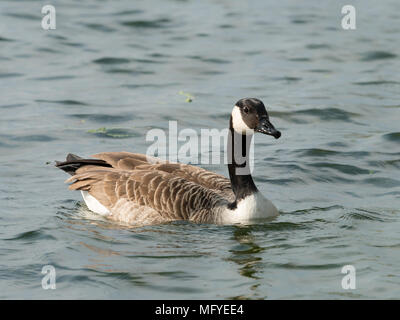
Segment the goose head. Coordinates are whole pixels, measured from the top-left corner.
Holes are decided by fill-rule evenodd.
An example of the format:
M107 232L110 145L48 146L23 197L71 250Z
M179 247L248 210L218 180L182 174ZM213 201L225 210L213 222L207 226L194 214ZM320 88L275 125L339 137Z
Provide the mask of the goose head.
M251 135L257 132L265 134L270 135L278 139L281 135L280 131L276 130L269 120L269 116L263 103L261 100L254 98L245 98L239 100L235 105L232 112L231 117L231 128L236 132L243 135Z

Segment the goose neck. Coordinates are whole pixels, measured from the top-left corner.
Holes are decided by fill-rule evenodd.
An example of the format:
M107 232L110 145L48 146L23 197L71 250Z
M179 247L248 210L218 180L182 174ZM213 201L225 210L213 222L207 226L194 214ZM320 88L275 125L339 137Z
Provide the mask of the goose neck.
M235 202L231 205L236 206L237 202L257 192L258 191L253 180L251 173L251 169L249 157L252 138L252 134L243 134L235 131L232 126L232 118L231 121L228 140L228 167L232 188L235 195Z

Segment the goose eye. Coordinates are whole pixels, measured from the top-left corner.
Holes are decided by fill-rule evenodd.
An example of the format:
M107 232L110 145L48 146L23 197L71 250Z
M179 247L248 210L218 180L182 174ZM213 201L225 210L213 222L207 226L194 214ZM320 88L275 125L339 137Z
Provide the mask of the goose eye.
M247 107L244 107L243 109L244 113L248 114L249 110Z

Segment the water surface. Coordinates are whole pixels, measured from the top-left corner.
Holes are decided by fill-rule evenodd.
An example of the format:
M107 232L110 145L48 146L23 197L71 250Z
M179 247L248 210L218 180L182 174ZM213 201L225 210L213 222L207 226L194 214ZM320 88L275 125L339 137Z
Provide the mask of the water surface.
M399 298L400 248L400 148L399 1L352 1L357 10L357 31L344 31L340 25L342 1L308 1L302 4L292 1L134 1L52 1L57 11L57 29L49 31L40 29L42 1L1 1L0 11L0 299L102 298L235 299L327 299ZM260 190L277 205L281 214L275 221L249 226L219 226L179 222L139 228L130 228L105 221L86 211L78 193L70 192L63 183L67 176L47 162L63 159L69 151L85 157L103 151L130 151L144 153L149 145L144 138L150 128L168 128L168 120L178 120L179 129L226 128L233 103L243 97L258 97L264 101L275 125L284 135L278 140L263 136L256 137L254 178ZM343 290L341 268L348 263L356 268L357 290ZM42 290L43 265L54 265L57 273L57 290ZM226 175L228 170L222 165L203 166ZM191 94L194 98L190 104L180 91Z

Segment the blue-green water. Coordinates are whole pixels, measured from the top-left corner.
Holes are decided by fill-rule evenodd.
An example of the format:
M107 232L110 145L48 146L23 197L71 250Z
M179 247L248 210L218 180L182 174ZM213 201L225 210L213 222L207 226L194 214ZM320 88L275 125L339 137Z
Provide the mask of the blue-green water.
M341 9L345 1L230 1L114 1L52 1L57 13L57 30L44 31L41 27L43 1L0 1L0 298L37 298L41 299L68 298L200 299L205 298L295 299L400 298L400 216L400 74L400 2L352 1L357 11L357 30L341 29ZM226 128L233 103L247 96L262 98L270 112L272 121L284 136L278 140L263 136L256 136L254 177L259 188L282 212L275 221L249 226L227 226L203 225L181 222L132 229L100 219L84 210L79 193L68 191L63 182L68 176L46 162L63 159L69 151L85 157L101 151L130 151L144 153L149 145L144 138L150 128L168 128L168 120L178 120L178 128ZM356 268L356 290L343 290L341 268L348 263ZM41 289L43 265L53 265L56 270L56 290ZM228 170L222 165L204 167L226 175ZM193 102L187 103L180 90L194 95Z

